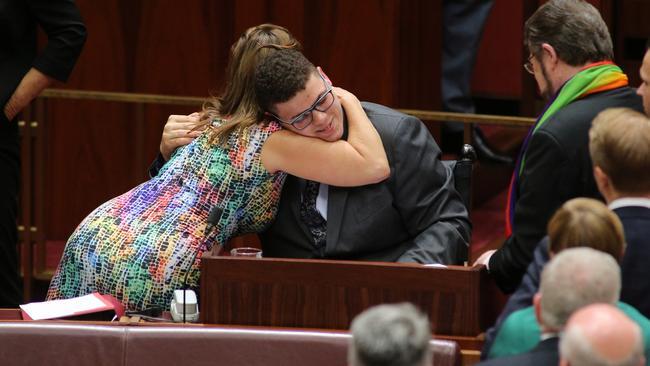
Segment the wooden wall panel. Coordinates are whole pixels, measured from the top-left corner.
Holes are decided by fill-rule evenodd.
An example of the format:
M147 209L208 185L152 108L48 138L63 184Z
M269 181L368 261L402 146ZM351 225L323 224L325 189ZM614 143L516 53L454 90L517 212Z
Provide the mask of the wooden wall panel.
M440 93L441 58L442 50L442 19L441 12L442 4L441 0L433 1L403 1L400 7L397 26L399 36L395 50L397 62L394 74L397 78L389 86L394 92L395 97L392 103L386 102L393 107L437 110L441 109Z
M516 99L520 97L522 92L522 80L521 76L523 65L523 10L524 2L519 0L505 1L496 0L486 24L478 52L472 84L472 89L475 94L501 98L511 98Z
M399 2L394 1L361 0L357 1L336 0L324 2L305 2L304 48L306 54L316 64L321 66L334 83L353 92L361 99L387 104L394 101L394 97L396 51L395 47L397 27L396 19Z
M122 192L135 183L130 176L134 163L130 158L134 153L134 146L129 143L132 107L124 104L81 101L59 100L46 103L45 115L41 124L44 131L42 143L44 147L44 224L46 238L66 239L74 228L87 213L107 198ZM89 37L85 48L67 86L71 88L119 91L127 90L133 65L128 59L128 35L120 25L125 24L124 13L116 1L97 2L79 1L79 6L88 28Z

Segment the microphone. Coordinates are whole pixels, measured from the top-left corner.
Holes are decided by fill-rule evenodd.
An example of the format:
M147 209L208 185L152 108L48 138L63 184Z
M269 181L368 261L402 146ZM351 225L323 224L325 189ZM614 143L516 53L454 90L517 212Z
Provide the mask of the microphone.
M207 242L209 237L216 228L219 221L223 213L223 209L218 206L214 206L211 210L208 217L206 227L203 233L203 238L200 244L194 254L191 262L190 263L190 267L187 271L183 283L183 303L182 322L186 324L186 312L187 308L186 299L187 283L189 276L193 271L192 266L202 248L207 247ZM174 298L176 295L178 290L175 290ZM177 310L174 305L172 307L173 310ZM194 300L196 300L196 296L194 294ZM171 301L174 303L176 301ZM174 313L172 310L172 315Z

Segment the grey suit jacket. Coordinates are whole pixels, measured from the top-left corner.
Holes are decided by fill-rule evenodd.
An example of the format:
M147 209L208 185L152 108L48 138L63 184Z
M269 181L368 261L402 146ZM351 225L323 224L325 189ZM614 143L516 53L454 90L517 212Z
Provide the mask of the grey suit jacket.
M460 263L466 255L470 236L471 226L467 211L454 187L453 173L440 162L440 150L429 132L419 120L386 107L370 103L363 103L364 109L381 136L391 169L390 178L380 183L359 187L347 188L330 186L328 200L327 242L325 248L319 251L314 247L310 232L301 220L299 212L302 182L298 177L289 176L285 183L276 220L261 236L265 257L314 258L390 261L451 264Z

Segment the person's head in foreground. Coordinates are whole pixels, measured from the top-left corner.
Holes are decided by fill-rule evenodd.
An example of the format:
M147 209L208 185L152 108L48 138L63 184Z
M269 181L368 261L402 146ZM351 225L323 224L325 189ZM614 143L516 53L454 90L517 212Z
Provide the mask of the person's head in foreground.
M618 263L611 255L588 247L567 248L555 255L545 267L542 273L540 288L534 299L535 313L543 333L555 333L560 332L573 312L584 306L595 303L601 303L616 304L620 296L621 284L621 271Z
M617 308L609 304L593 304L577 310L570 318L561 337L560 346L560 366L637 366L645 364L642 335L639 326Z
M432 354L429 344L431 337L431 330L428 318L413 305L408 303L380 305L370 308L357 316L351 324L352 337L348 354L348 362L350 366L423 366L432 364Z

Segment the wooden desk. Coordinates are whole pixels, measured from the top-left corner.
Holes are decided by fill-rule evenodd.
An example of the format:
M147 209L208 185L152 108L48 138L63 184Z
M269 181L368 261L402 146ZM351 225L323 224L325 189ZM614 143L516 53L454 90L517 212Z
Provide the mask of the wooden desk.
M490 303L492 298L486 293L491 289L489 275L481 268L451 266L447 268L434 268L413 264L325 260L255 259L206 255L202 259L201 282L201 322L206 323L242 325L339 329L348 329L352 319L368 307L383 303L412 302L428 315L431 321L433 333L454 336L476 337L494 321L496 313Z

